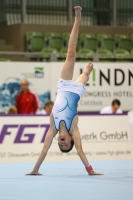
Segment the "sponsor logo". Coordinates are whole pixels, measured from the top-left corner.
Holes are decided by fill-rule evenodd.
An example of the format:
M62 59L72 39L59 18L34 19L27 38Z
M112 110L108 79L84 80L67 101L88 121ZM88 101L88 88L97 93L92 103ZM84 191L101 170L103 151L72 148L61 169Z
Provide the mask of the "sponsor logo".
M30 72L22 73L23 78L44 78L44 68L42 67L36 67L35 66L34 71Z
M32 143L34 139L36 134L37 134L37 128L44 128L44 132L43 137L42 137L40 142L43 143L45 139L47 132L50 126L49 124L24 124L20 125L16 124L12 125L10 124L6 124L8 125L3 125L3 126L0 133L0 144L4 143L5 138L11 135L12 133L12 129L16 129L16 135L14 140L13 143L21 143L19 144L28 143ZM35 128L35 132L33 133L28 132L29 133L25 133L25 128L27 132L27 128L28 129L30 129L31 128Z
M41 67L35 67L35 73L34 71L35 75L35 78L43 78L44 76L44 69Z
M122 107L123 110L127 110L131 109L131 104L128 104L128 108L126 103L125 102L127 101L127 97L131 102L131 98L133 98L133 93L132 89L133 85L133 70L131 69L126 68L123 70L119 68L112 68L96 69L98 68L94 69L90 75L89 81L86 85L86 91L83 95L79 102L79 106L89 109L93 110L101 110L102 107L107 106L107 101L110 105L110 100L116 99L120 99ZM79 74L80 74L84 71L81 67L79 70Z

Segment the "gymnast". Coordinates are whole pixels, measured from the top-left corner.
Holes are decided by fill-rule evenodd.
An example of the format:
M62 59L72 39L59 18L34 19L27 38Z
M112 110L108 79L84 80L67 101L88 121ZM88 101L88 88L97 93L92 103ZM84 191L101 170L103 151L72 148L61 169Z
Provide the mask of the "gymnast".
M76 81L72 81L75 61L76 55L76 46L78 38L79 27L81 19L81 12L82 8L79 6L74 7L75 11L75 21L71 33L68 45L68 49L67 53L66 60L62 69L58 84L57 91L57 95L55 103L50 118L50 127L47 134L45 139L43 148L39 157L31 173L26 175L43 175L39 173L39 169L42 163L45 158L55 136L59 130L58 144L61 151L65 153L70 152L75 144L76 151L82 161L89 175L103 175L95 172L92 167L89 163L84 152L83 151L81 141L80 133L78 127L77 104L80 98L85 92L85 86L89 78L90 73L93 69L93 64L91 63L88 64L85 71L80 75Z

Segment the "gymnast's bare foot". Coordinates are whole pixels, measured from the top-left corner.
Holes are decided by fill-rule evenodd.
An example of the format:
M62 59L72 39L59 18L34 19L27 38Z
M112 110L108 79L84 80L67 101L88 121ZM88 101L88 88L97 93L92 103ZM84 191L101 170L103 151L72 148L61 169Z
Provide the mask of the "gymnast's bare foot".
M41 176L44 175L37 172L32 172L25 175L28 176Z
M91 62L89 62L86 68L86 71L89 75L93 69L93 63Z
M75 17L79 19L81 19L81 14L82 8L80 6L76 6L74 7L75 11Z
M95 171L92 171L87 174L92 175L104 175L104 174L93 172Z

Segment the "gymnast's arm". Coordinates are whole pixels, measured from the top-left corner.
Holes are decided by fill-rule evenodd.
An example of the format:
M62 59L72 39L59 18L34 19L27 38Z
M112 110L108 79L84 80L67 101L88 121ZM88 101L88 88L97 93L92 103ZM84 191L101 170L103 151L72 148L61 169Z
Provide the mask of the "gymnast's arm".
M74 141L75 147L77 151L77 153L85 166L86 167L90 166L89 165L89 163L84 152L83 152L81 140L80 133L78 127L79 126L74 126L72 129L72 136Z
M82 161L85 167L89 167L90 166L86 156L82 148L82 146L80 134L77 124L78 122L78 116L74 116L76 117L74 118L70 132L71 133L74 140L75 147L77 151L77 153ZM103 175L99 173L97 173L92 170L93 171L88 172L90 176L91 175Z
M43 148L37 161L31 173L25 175L43 175L39 173L38 172L40 167L47 154L48 151L52 143L53 138L54 138L57 133L57 132L54 127L55 126L51 126L49 129L49 130L45 139Z

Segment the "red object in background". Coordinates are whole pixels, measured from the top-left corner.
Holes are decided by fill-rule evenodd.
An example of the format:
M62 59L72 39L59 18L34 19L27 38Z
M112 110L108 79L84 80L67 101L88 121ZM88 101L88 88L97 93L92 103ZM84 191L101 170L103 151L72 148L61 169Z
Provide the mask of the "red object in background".
M16 101L16 105L18 112L18 114L35 114L38 108L38 104L37 99L35 95L29 91L26 93L22 92L17 96Z

